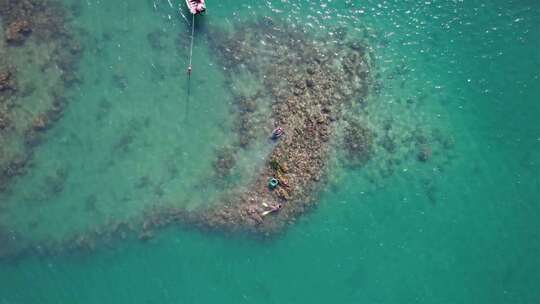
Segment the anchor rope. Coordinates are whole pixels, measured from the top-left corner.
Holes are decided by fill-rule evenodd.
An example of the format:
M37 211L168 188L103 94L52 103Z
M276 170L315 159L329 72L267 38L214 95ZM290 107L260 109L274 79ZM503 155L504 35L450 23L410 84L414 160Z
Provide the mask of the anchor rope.
M195 14L192 14L192 23L191 40L190 52L189 61L188 74L191 75L192 65L192 55L193 51L194 33L194 20Z

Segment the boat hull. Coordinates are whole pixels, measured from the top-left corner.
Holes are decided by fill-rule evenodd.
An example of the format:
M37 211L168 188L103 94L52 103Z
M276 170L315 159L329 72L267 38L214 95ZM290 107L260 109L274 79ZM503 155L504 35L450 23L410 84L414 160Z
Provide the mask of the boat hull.
M194 15L198 15L205 11L206 9L206 5L204 0L198 0L200 1L194 0L186 0L186 4L189 9L190 13Z

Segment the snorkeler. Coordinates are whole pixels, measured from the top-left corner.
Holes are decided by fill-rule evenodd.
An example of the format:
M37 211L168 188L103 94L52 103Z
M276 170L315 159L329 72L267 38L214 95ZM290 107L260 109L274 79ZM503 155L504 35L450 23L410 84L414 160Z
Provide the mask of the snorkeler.
M276 140L283 136L285 132L283 128L281 127L276 127L272 132L271 139Z

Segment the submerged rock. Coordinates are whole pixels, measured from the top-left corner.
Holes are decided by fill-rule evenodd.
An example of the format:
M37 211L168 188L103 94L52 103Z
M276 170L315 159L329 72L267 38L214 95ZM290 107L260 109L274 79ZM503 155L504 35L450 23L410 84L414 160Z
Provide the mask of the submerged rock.
M263 21L242 25L242 29L230 35L219 31L208 36L217 54L221 54L221 63L226 67L227 77L232 79L242 73L241 68L245 68L257 79L261 79L263 91L249 102L259 105L270 99L272 128L280 126L287 130L287 135L280 139L267 157L267 161L247 188L236 189L223 198L224 204L191 215L188 219L200 226L230 231L245 230L260 233L264 235L278 231L287 224L293 222L298 215L307 211L315 202L314 197L325 177L330 148L330 138L335 135L336 123L343 118L343 107L348 107L348 101L354 96L362 98L367 94L368 80L366 70L368 65L363 57L343 44L325 46L303 31L274 23L270 27ZM371 153L372 135L367 128L353 123L348 141L351 154L364 162ZM253 139L252 132L260 127L262 122L257 120L256 116L243 114L237 119L240 147ZM335 54L342 56L354 55L354 59L337 63L328 58L335 58ZM275 188L270 189L267 182L271 176L280 181ZM250 107L243 107L249 110L241 113L252 112Z
M10 120L7 114L4 112L0 110L0 131L1 131L8 128L10 125Z
M357 165L362 165L366 163L371 157L373 152L373 134L370 129L358 121L350 121L345 131L344 142L344 146L349 160L352 164Z
M235 152L232 148L228 147L224 147L217 151L216 159L214 163L214 167L216 174L219 178L223 178L229 175L234 166L236 162L235 156Z
M242 24L240 30L230 34L216 30L207 37L224 68L226 78L231 81L247 70L260 89L256 94L250 94L237 99L234 136L236 145L219 150L214 165L216 175L222 177L229 176L236 162L237 152L246 147L257 148L258 144L265 145L265 155L261 155L261 163L249 182L227 190L218 200L209 204L207 209L187 210L180 208L165 207L145 212L142 216L140 228L134 228L142 240L151 238L155 229L173 222L181 222L208 229L229 232L246 231L265 236L279 231L315 205L317 194L325 182L332 141L353 97L363 98L367 92L369 73L363 73L369 65L362 56L355 55L354 60L340 62L332 58L345 58L355 51L343 44L328 44L300 29L266 21ZM28 124L27 140L28 146L39 141L41 131L47 129L64 106L64 102L56 103ZM125 234L112 226L95 233L84 232L61 243L64 248L81 248L94 247L95 239L105 239L116 233ZM352 128L350 139L352 151L356 151L358 155L368 155L371 138L369 130L360 128ZM63 174L53 174L43 182L51 196L62 192L66 180ZM126 152L139 131L123 133L114 148ZM286 134L272 143L267 136L278 126L286 129ZM121 74L115 74L117 86L125 87L127 83ZM268 180L273 177L279 181L274 189L269 189ZM68 61L60 61L61 70L73 69ZM5 176L19 174L17 168L13 166ZM87 209L95 208L95 199L89 199ZM269 142L255 142L262 139Z
M15 80L12 73L9 71L1 71L0 74L0 92L5 91L11 90L15 90Z
M48 119L47 115L43 114L39 114L39 115L35 117L32 124L32 128L36 131L42 131L46 130L49 123L49 119Z
M10 151L14 153L4 153L0 159L0 169L3 173L3 188L5 189L12 176L24 173L24 166L32 154L33 149L40 141L41 133L50 127L51 123L59 119L66 104L66 85L62 80L64 74L75 74L82 51L80 44L76 43L72 30L68 24L68 16L62 2L53 0L0 0L0 20L4 34L0 46L0 134L4 151ZM39 69L41 79L34 80L35 69ZM25 43L31 33L33 43ZM41 114L37 116L31 115L38 108ZM21 108L27 109L25 114L21 115ZM26 160L19 163L18 158ZM27 64L30 68L22 67Z
M426 162L430 160L432 156L432 150L430 147L426 146L421 146L417 155L417 159L422 162Z
M6 41L9 43L21 44L25 41L27 36L31 33L31 29L30 24L27 20L17 20L9 24L6 30L5 37Z

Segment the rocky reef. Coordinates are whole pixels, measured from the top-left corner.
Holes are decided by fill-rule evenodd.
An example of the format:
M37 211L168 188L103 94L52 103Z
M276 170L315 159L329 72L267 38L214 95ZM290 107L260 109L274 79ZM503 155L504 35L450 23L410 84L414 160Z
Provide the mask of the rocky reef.
M13 76L11 71L7 70L3 71L0 71L0 91L4 92L5 91L14 91L16 87L15 85L15 81L14 76Z
M231 147L223 147L217 151L216 159L214 162L214 170L217 176L217 178L221 179L225 178L230 175L230 171L234 168L236 162L234 149Z
M374 140L372 131L364 124L356 120L351 120L346 127L344 136L343 143L349 163L356 165L362 165L366 163L371 158L373 151Z
M82 52L82 48L75 38L74 30L68 26L69 16L61 2L53 0L0 0L0 18L1 22L0 35L0 189L5 189L12 176L24 172L25 162L30 159L33 148L39 143L41 135L53 122L59 119L68 99L65 88L72 84ZM37 84L30 81L38 74L44 80Z
M248 188L236 191L223 197L223 201L212 208L180 216L189 222L206 228L229 231L245 231L267 234L279 231L283 227L314 206L319 189L324 185L331 140L336 135L336 128L353 98L361 98L368 93L369 81L369 64L359 40L349 44L327 42L323 39L316 39L298 29L264 19L242 26L242 30L231 33L213 32L209 34L212 47L221 54L220 61L227 72L227 77L231 79L246 73L261 81L259 89L249 94L237 94L240 117L239 148L245 147L255 137L249 135L262 127L269 138L273 129L278 127L284 129L284 135L275 141L275 146L267 157L266 162ZM269 122L255 123L255 113L260 112L259 108L268 106L270 110ZM355 134L353 138L361 148L369 145L369 137ZM272 178L277 185L268 184Z
M222 196L208 208L191 210L156 206L137 219L127 222L114 222L87 232L78 233L60 242L44 242L27 246L28 253L53 254L74 249L91 250L99 244L135 235L144 240L151 238L155 229L173 223L221 232L250 232L256 235L269 235L280 231L299 216L315 206L318 193L325 184L332 142L338 136L337 129L354 98L362 98L367 95L370 81L369 64L360 40L349 43L334 43L285 24L263 19L239 25L243 29L227 32L211 27L206 37L217 55L217 60L226 72L226 80L235 99L233 114L237 123L233 135L237 137L233 145L217 149L214 170L216 179L226 179L235 167L238 153L264 141L271 148L264 157L264 161L247 184L225 190ZM46 130L51 122L56 121L45 111L38 111L29 120L25 138L31 139L32 135ZM11 165L10 175L24 171L24 164ZM63 185L56 179L51 179L51 192L58 189ZM284 132L272 139L272 131L279 127ZM358 142L363 137L354 137Z
M8 43L17 44L22 44L31 31L30 23L26 20L16 20L9 24L6 30L5 36Z
M69 98L66 89L69 79L75 76L83 49L77 42L74 29L69 26L69 16L60 1L52 0L0 0L0 196L9 192L11 181L17 176L25 174L27 165L32 158L33 150L40 141L43 133L56 121L60 118ZM10 228L0 225L0 257L13 255L25 247L23 239ZM0 212L6 207L0 198ZM39 83L34 82L38 74Z
M396 123L386 117L376 117L369 105L369 96L376 94L382 87L373 74L374 67L367 43L341 29L339 41L324 36L312 34L307 29L268 19L261 19L240 24L230 31L209 27L205 36L219 65L223 68L226 82L234 101L231 113L234 117L233 141L231 145L217 148L213 165L213 179L228 180L237 165L241 153L263 142L269 149L264 153L262 165L254 167L253 178L245 184L228 189L214 202L208 202L209 207L192 210L156 205L140 216L128 221L111 221L102 226L72 235L61 241L34 243L27 247L28 253L53 254L71 250L89 251L100 245L131 237L148 240L158 228L174 224L228 233L245 232L258 236L274 235L316 206L318 193L328 184L331 157L337 146L351 168L365 170L367 175L388 176L407 157L423 163L430 162L441 146L447 146L445 137L413 126L406 132ZM39 143L40 134L59 118L67 102L62 90L53 87L49 106L26 117L22 134L28 149ZM78 83L73 71L82 48L65 35L60 35L59 50L53 58L65 72L59 77L64 88ZM4 174L0 174L0 189L12 177L23 173L30 153L20 153L2 162L2 150L0 145L0 164ZM13 101L21 87L15 67L0 68L0 90ZM62 190L65 180L64 172L56 172L46 181L51 195ZM0 107L0 132L10 129L14 115L6 106L4 113ZM125 153L135 134L128 133L120 139L115 149ZM159 33L152 32L147 37L154 49L161 49L162 41ZM13 44L8 47L22 47L34 43L31 38L39 30L32 28L23 44ZM0 227L0 244L12 244L11 235ZM144 176L136 183L143 189L152 183ZM85 203L88 209L95 208L96 197L90 197ZM21 18L6 18L6 25ZM282 130L278 136L271 136L275 130ZM5 249L0 255L14 251Z
M71 35L65 27L67 12L63 5L60 1L52 0L0 0L0 13L2 18L4 37L5 41L19 46L31 37L44 42L49 39L56 39L62 36Z

